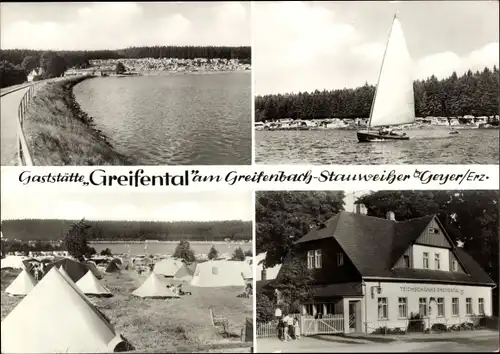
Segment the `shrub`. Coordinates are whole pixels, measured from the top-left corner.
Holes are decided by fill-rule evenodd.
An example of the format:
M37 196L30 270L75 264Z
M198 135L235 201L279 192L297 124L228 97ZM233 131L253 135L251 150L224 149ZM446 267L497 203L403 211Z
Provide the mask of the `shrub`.
M270 322L274 317L274 308L273 304L269 298L265 295L260 292L257 292L256 297L256 318L257 322L264 323Z
M431 330L437 332L446 332L448 330L446 325L441 323L436 323L431 326Z
M209 252L207 257L209 260L216 259L218 256L218 252L215 247L216 246L212 246Z
M236 248L232 256L233 261L234 260L243 261L245 260L245 256L242 249L239 247L237 248Z
M248 250L244 252L245 257L253 257L253 253L252 250Z
M195 257L194 252L190 247L190 243L189 242L185 240L181 240L177 246L174 252L174 253L173 257L182 259L187 262L190 263L194 261L195 261Z
M112 253L110 249L108 248L106 248L100 252L100 255L105 256L112 256Z

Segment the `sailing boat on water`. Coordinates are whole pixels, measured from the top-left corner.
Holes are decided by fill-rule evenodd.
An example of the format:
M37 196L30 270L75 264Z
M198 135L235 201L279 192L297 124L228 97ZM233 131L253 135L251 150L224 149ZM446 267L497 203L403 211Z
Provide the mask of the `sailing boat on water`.
M395 14L386 46L372 105L368 125L368 130L357 132L358 142L365 142L399 140L409 140L405 133L398 133L388 127L415 123L415 114L413 84L412 69L412 62L407 47L401 24Z

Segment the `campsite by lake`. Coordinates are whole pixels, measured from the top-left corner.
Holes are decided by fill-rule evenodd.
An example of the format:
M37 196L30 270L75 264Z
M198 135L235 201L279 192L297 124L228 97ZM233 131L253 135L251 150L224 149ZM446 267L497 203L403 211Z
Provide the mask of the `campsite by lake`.
M199 74L120 77L98 77L85 80L75 86L73 92L82 110L92 117L97 128L103 132L116 151L133 159L136 165L238 165L251 164L252 147L251 86L251 75L249 71L213 73L209 75Z
M443 127L405 130L410 140L363 143L358 142L355 130L345 130L335 129L323 130L255 131L255 161L259 164L350 164L356 165L371 164L498 164L499 158L499 151L498 147L500 142L498 129L460 129L460 135L449 135L449 128Z
M107 241L95 242L89 241L89 245L95 249L98 254L104 249L109 248L113 254L126 254L130 252L133 255L146 254L173 254L179 242L177 241L140 242L105 242ZM239 247L245 252L252 251L252 242L230 242L212 241L193 241L189 243L191 248L195 253L195 255L202 254L208 254L211 247L214 246L220 254L231 254Z

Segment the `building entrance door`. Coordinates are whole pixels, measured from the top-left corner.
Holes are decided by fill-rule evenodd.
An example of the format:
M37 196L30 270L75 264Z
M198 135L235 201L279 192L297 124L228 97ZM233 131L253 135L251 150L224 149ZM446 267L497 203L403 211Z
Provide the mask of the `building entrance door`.
M361 304L360 300L356 300L352 301L349 301L349 332L361 332Z

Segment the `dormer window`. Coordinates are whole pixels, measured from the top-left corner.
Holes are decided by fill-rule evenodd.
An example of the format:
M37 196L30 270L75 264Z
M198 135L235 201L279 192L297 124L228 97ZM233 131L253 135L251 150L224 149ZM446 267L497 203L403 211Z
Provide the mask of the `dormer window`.
M337 266L342 266L344 264L343 255L342 253L337 253Z
M307 252L307 268L309 269L313 269L314 267L314 251L311 250Z

